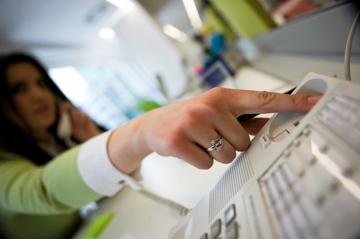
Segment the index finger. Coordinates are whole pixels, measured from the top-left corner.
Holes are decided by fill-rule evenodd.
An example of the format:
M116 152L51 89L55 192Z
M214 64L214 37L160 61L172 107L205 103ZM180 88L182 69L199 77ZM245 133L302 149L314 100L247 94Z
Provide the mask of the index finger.
M279 93L263 91L255 91L243 90L231 95L235 98L229 100L232 108L235 115L254 113L256 114L261 113L289 112L306 112L310 110L314 105L322 96L318 94L303 93L299 94L290 95Z

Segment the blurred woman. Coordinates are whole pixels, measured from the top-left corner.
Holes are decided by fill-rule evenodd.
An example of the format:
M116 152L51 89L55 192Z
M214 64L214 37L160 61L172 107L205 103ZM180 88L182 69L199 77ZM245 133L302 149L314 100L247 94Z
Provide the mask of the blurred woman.
M43 166L70 147L67 140L61 138L58 134L58 130L60 115L67 113L70 117L71 122L69 132L73 132L71 136L73 142L81 143L101 132L95 124L84 114L73 107L71 105L50 78L45 68L33 58L24 54L11 54L0 59L0 104L1 108L0 115L0 126L1 130L0 141L0 166L1 190L0 196L1 200L0 207L0 229L7 237L50 237L67 236L79 219L75 213L69 213L70 209L48 209L59 207L59 202L52 199L44 189L42 181ZM59 214L55 216L43 216L49 214ZM34 213L38 216L30 216L29 213Z

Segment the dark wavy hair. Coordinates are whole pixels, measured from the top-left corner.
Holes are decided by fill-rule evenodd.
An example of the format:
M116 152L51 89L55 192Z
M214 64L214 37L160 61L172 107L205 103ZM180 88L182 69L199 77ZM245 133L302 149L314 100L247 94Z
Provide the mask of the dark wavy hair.
M42 165L48 162L52 157L38 146L34 139L26 132L12 121L4 111L4 104L13 107L13 102L7 81L7 71L10 66L19 63L28 63L37 68L43 77L49 89L53 92L58 101L68 100L66 97L51 79L45 67L35 58L25 53L11 53L0 57L0 135L0 150L5 150L5 151L17 154L29 159L37 165ZM67 148L64 142L56 136L56 128L58 121L58 114L56 120L49 130L58 142L60 144Z

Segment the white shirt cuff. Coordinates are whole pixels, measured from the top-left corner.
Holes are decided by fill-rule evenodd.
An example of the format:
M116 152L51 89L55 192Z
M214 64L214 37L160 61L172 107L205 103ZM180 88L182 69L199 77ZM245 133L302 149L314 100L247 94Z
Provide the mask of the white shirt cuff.
M108 156L107 151L107 143L112 131L108 131L97 136L89 140L83 144L80 148L79 154L77 159L77 163L79 171L81 176L85 182L91 189L100 194L106 196L111 196L115 194L125 185L129 186L135 190L140 190L139 184L132 178L128 175L119 171L118 169L114 167Z

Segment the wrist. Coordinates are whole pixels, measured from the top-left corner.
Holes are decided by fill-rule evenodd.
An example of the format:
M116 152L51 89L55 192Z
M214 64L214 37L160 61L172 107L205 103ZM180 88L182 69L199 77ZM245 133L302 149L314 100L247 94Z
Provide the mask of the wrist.
M140 119L136 119L119 128L115 129L109 139L108 144L108 151L109 157L112 162L116 168L125 173L130 173L140 167L143 158L147 156L151 151L145 142L145 138L141 131L141 124Z

